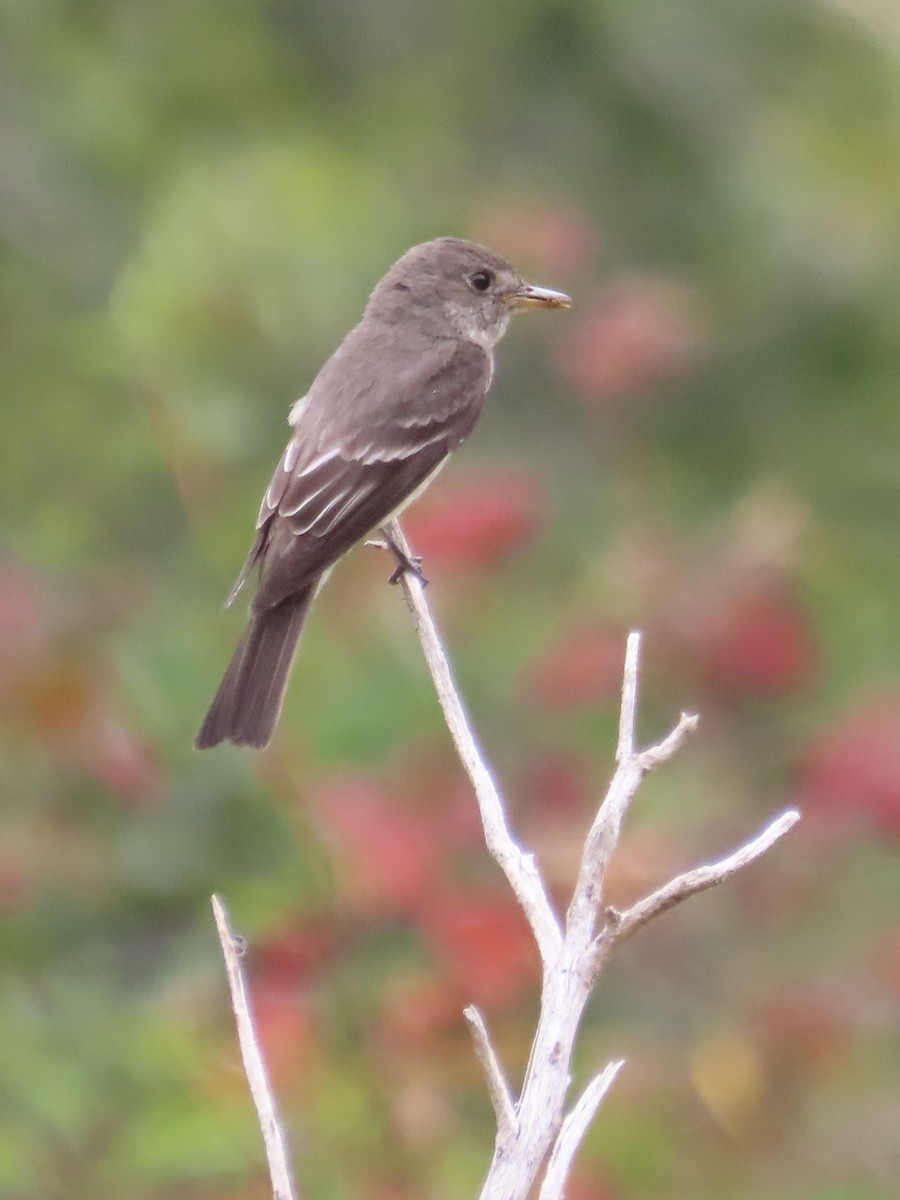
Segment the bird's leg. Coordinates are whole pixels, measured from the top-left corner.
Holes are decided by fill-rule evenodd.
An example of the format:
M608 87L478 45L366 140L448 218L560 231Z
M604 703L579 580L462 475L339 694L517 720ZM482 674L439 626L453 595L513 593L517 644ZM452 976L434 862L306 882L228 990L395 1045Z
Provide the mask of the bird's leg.
M409 555L399 546L386 527L380 527L378 539L370 539L366 544L390 551L396 561L396 567L389 579L390 584L395 585L400 582L404 574L408 572L414 575L424 588L429 584L421 569L422 557L417 555Z

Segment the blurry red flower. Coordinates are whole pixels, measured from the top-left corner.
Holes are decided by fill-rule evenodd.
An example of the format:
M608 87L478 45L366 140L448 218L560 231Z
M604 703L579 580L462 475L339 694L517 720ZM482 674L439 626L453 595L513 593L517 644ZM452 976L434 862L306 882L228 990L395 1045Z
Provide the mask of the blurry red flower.
M252 954L254 977L273 987L289 988L297 986L318 970L333 954L335 943L335 931L333 925L323 919L311 918L300 918L286 922L253 947Z
M567 819L578 818L595 798L589 765L583 758L573 752L557 752L544 754L530 765L523 779L523 791L530 806L562 814Z
M325 836L336 851L338 879L344 898L356 911L375 915L387 913L408 913L433 886L440 867L443 849L440 822L431 820L429 814L395 799L380 784L362 774L341 776L328 782L312 800Z
M255 1024L268 1070L276 1089L297 1083L309 1074L309 1058L315 1046L316 1034L313 1018L301 995L294 991L273 987L253 988L251 1000Z
M602 400L636 390L681 371L697 346L699 333L688 313L688 295L685 289L670 284L647 280L634 280L620 285L588 311L561 350L560 363L575 389L586 396Z
M541 526L545 504L540 485L534 476L500 466L477 473L457 474L435 486L404 518L404 527L415 550L428 561L448 562L457 567L484 567L492 565L534 537Z
M403 800L414 812L426 807L428 821L443 847L448 850L473 849L480 855L483 850L483 832L477 803L471 784L459 763L446 746L436 752L432 744L411 746L400 758L399 773L403 780Z
M522 684L525 695L534 702L555 710L564 710L596 704L599 700L618 694L621 686L625 639L621 631L607 626L586 624L569 629L527 669Z
M783 694L806 684L814 672L817 653L805 613L776 585L753 586L732 596L713 617L707 630L701 633L704 673L709 683L725 691L769 695Z
M873 699L845 716L812 742L800 770L798 785L801 802L807 815L842 827L863 821L884 837L900 838L900 694L894 693Z
M521 781L520 790L524 802L517 822L525 845L540 847L541 869L548 886L558 892L562 906L568 903L575 872L581 857L587 826L599 800L588 761L576 752L568 750L544 754L528 767Z
M423 918L425 933L436 957L454 986L476 1003L491 1006L509 1003L517 998L538 979L539 965L537 951L527 922L514 899L497 890L475 887L457 890L443 889L433 900Z

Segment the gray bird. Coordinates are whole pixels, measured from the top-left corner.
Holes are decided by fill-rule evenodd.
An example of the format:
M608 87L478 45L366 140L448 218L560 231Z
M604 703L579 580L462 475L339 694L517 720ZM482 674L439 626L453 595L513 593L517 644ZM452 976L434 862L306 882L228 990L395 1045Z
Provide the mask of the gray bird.
M505 333L514 310L527 307L562 308L572 303L566 294L526 283L508 262L490 250L467 240L444 237L413 247L394 264L372 292L362 318L320 370L306 396L294 403L288 421L294 430L262 501L250 553L228 600L230 605L258 563L259 583L250 607L250 620L194 743L199 750L227 741L259 748L269 744L278 718L298 638L313 597L330 567L358 540L396 515L429 481L474 428L493 376L493 347Z

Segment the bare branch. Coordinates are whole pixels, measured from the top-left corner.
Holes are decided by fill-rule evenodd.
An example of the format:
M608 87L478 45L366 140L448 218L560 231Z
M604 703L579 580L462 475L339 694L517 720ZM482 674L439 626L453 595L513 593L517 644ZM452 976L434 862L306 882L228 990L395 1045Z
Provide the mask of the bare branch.
M482 1015L476 1007L470 1005L465 1008L463 1014L471 1028L476 1054L483 1067L490 1096L496 1117L498 1142L505 1143L512 1139L518 1131L518 1121L516 1116L515 1105L506 1080L490 1040Z
M635 750L637 682L641 637L640 633L632 631L627 640L617 752L617 767L608 791L587 837L578 879L566 918L567 931L583 926L589 940L593 933L594 923L603 898L603 882L606 870L619 839L622 822L646 772L671 757L698 723L697 716L682 713L678 724L661 742L641 752Z
M683 875L622 915L607 908L605 930L595 939L596 920L603 907L603 877L619 838L622 822L646 772L671 758L697 724L697 718L684 713L665 739L643 751L636 750L636 729L640 633L631 633L627 645L614 776L587 838L578 877L562 932L532 858L519 850L508 829L499 794L485 764L454 683L452 673L423 594L421 580L406 570L401 580L444 715L463 764L475 788L488 849L502 867L530 923L541 955L543 970L540 1015L519 1099L511 1114L512 1100L484 1027L474 1010L467 1010L497 1116L498 1132L494 1154L481 1194L481 1200L526 1200L544 1161L548 1165L539 1200L559 1200L577 1146L621 1064L613 1063L595 1079L568 1115L564 1115L574 1044L581 1018L598 973L613 945L658 913L697 890L720 882L762 853L791 827L798 815L788 813L753 842L721 863ZM390 527L390 537L405 555L412 557L397 523Z
M273 1193L273 1200L295 1200L295 1196L283 1133L274 1097L252 1019L248 992L240 957L243 952L243 942L233 933L226 908L218 896L213 894L211 901L227 972L232 1003L244 1068L257 1113L263 1137Z
M635 738L639 660L641 636L639 632L633 630L627 638L622 692L621 697L620 714L616 762L620 763L633 755L635 750Z
M562 940L561 930L532 855L525 853L514 840L508 828L499 792L477 742L471 723L460 698L450 666L426 601L421 580L407 570L400 578L407 603L415 619L416 627L444 716L458 753L474 789L480 811L488 849L503 870L532 928L543 962L548 963L557 957ZM408 558L414 557L399 525L395 520L388 526L389 534Z
M601 1074L593 1079L564 1121L549 1160L538 1200L562 1200L565 1185L574 1156L590 1124L609 1088L625 1061L619 1060L608 1064Z
M731 876L757 859L789 831L800 819L800 812L789 810L777 818L756 837L725 858L714 864L701 866L676 877L668 883L618 916L613 927L607 927L614 942L624 941L650 920L691 896L723 882ZM603 941L603 933L597 941Z
M676 727L658 744L649 748L637 755L638 762L645 773L670 759L682 745L688 733L695 731L699 723L699 717L695 714L690 714L682 712Z

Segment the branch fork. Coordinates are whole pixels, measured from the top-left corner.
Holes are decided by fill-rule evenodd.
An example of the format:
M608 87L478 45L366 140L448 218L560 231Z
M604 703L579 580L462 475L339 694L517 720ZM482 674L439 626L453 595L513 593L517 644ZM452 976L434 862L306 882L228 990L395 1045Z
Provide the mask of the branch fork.
M541 1011L519 1097L512 1092L480 1012L471 1006L464 1011L497 1121L494 1150L480 1200L526 1200L543 1170L538 1200L562 1200L571 1165L586 1131L623 1063L612 1061L588 1083L578 1100L566 1111L575 1041L584 1009L610 950L653 918L700 891L718 885L760 857L798 822L799 812L787 810L753 838L720 861L689 870L623 911L604 904L604 877L620 836L622 822L645 774L671 759L698 724L697 716L683 713L666 738L643 750L636 748L636 730L640 633L632 632L627 640L614 776L586 838L578 876L563 922L555 911L533 856L518 845L509 828L501 795L478 743L424 595L424 578L397 522L382 529L382 544L396 556L397 570L391 580L401 584L451 737L475 792L488 849L504 873L530 925L542 962ZM213 899L230 982L244 1062L263 1133L275 1200L295 1200L277 1113L253 1031L238 952L220 901Z
M604 878L626 814L645 774L671 759L698 725L697 715L683 713L666 737L641 751L635 744L641 635L635 631L627 638L615 773L588 834L573 894L563 924L557 917L533 857L518 845L509 829L499 791L479 747L418 579L407 571L400 580L451 736L475 791L488 849L504 872L528 920L540 952L543 974L540 1016L520 1094L514 1101L482 1020L471 1008L466 1011L497 1119L494 1153L481 1194L481 1200L526 1200L542 1168L544 1173L539 1200L561 1200L569 1170L580 1142L623 1062L612 1062L594 1079L567 1113L566 1106L576 1034L593 985L613 945L630 936L646 922L699 891L722 882L764 853L800 819L797 811L786 812L753 839L721 861L686 872L622 912L604 905ZM391 541L407 556L411 553L397 522L389 528Z

